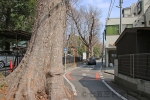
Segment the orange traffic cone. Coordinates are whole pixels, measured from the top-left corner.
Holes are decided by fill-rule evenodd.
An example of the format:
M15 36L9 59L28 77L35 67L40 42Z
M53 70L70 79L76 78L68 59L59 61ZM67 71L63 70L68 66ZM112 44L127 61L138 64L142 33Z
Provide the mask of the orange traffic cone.
M12 61L10 61L10 72L12 72L13 68Z

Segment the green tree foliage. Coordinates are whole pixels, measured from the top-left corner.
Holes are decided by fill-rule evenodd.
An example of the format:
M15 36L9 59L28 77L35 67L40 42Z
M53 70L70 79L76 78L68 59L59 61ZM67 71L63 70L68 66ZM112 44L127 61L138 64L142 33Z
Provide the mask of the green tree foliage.
M36 6L36 0L0 0L0 30L8 29L13 30L25 30L23 31L31 32L34 21L35 10ZM0 48L2 48L3 49L6 42L11 42L6 39L7 38L0 37Z
M37 0L0 0L0 29L9 29L16 30L18 29L30 32L31 31L34 20L35 11L36 1Z
M76 35L71 33L69 37L68 44L68 54L71 54L71 47L75 47L75 48L77 51L77 56L82 56L83 52L86 52L84 43L81 41L80 36Z
M94 57L99 57L101 52L98 46L94 46L94 51L93 49L94 55Z

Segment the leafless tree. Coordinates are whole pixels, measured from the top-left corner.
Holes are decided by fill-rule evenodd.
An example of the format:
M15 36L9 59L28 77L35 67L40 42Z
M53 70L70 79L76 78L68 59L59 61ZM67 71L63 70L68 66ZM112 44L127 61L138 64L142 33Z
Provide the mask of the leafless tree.
M66 18L67 4L68 6L67 0L37 0L37 9L36 18L34 26L33 32L28 49L24 57L18 67L7 77L6 78L7 89L6 100L59 100L72 100L72 96L71 96L69 91L65 88L64 83L63 74L64 72L62 62L63 35L65 30L66 22Z
M76 29L78 33L79 34L82 41L88 49L88 57L91 57L93 54L93 47L98 40L100 31L101 21L100 23L101 10L97 8L91 7L93 6L85 7L80 7L80 9L78 10L74 8L74 7L70 5L69 9L70 7L69 15L72 19L74 22L75 27L76 25Z

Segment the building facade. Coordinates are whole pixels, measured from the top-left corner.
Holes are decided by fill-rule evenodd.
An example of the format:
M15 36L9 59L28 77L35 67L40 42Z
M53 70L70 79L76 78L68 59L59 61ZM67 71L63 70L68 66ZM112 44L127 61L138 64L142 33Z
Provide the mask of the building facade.
M125 28L140 27L145 27L145 26L149 27L150 25L150 16L149 18L150 12L149 8L150 2L150 0L138 0L138 2L137 3L133 3L130 7L123 8L122 13L122 32L120 32L120 18L112 18L106 19L107 24L106 25L106 38L105 55L105 66L108 67L113 64L114 64L114 59L116 59L116 48L114 44L115 42L123 31L124 31Z
M117 56L116 53L116 46L114 44L116 40L117 40L120 35L119 30L120 32L119 28L120 30L119 25L120 27L120 19L118 18L109 18L111 19L107 20L106 31L106 38L105 53L105 66L108 67L111 65L114 65L114 58L115 60ZM123 31L125 28L132 28L133 26L133 24L134 20L138 17L123 17L122 20L122 25L123 23L122 27Z
M150 0L138 0L138 3L137 1L136 5L134 9L134 15L139 17L134 21L133 26L134 27L147 27L147 23L149 22L146 22L146 19L150 17L147 16L149 16L148 11L149 13L148 9L150 5Z
M150 5L145 14L145 23L146 27L150 27Z

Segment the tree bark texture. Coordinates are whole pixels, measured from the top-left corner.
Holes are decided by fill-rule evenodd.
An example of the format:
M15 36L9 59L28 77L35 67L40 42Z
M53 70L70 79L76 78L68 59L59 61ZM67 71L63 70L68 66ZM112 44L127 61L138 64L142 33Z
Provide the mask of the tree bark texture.
M18 67L7 77L6 76L7 85L7 89L6 100L59 100L70 100L74 99L71 97L73 97L71 92L65 88L64 83L63 74L64 72L62 62L62 57L63 39L63 35L65 30L66 18L67 4L66 0L38 0L37 3L37 12L32 36L30 42L29 46L25 55Z

